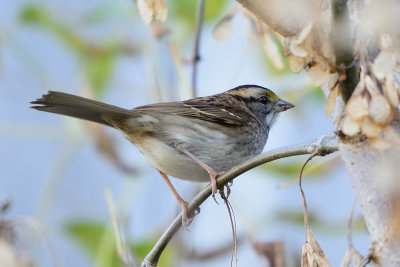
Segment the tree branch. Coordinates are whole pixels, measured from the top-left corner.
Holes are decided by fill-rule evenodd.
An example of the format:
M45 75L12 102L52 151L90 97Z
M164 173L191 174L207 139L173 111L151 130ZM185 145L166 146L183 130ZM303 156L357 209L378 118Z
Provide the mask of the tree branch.
M301 155L318 153L318 155L326 155L334 152L338 150L338 147L336 137L330 136L323 136L323 137L313 142L290 146L272 150L251 159L234 167L217 179L217 185L220 189L226 183L230 182L241 174L253 168L275 160L288 157ZM181 226L182 222L182 214L179 214L162 235L151 251L147 255L141 265L143 267L153 267L157 266L159 258L170 241ZM210 184L199 193L198 193L188 205L188 212L190 213L199 207L211 194L212 189Z
M344 162L354 189L369 235L371 242L368 258L372 258L375 263L378 263L382 266L399 266L400 262L400 229L399 225L400 217L399 211L400 203L399 169L400 155L400 145L393 142L391 148L384 151L379 151L373 148L368 140L356 142L357 143L340 140L339 146L340 154ZM396 135L400 135L400 125L399 121L393 121L392 126L397 123Z
M293 36L299 33L302 29L305 26L317 16L319 15L319 8L314 0L295 0L297 1L289 0L237 0L240 4L277 32L285 37Z
M350 21L347 0L333 0L332 3L333 20L332 27L332 39L334 51L336 58L336 64L339 74L340 79L339 84L342 97L345 103L349 100L355 88L359 81L358 69L358 65L355 60L353 50L353 46Z

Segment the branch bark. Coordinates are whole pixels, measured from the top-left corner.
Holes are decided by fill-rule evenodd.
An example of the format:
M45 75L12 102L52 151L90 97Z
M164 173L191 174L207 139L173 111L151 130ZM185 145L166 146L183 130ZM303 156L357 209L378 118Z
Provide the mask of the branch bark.
M286 37L295 35L300 32L302 28L306 26L309 22L313 20L318 13L319 9L314 0L295 0L297 1L289 0L237 0L240 4L277 32Z
M336 137L330 136L323 136L323 137L313 142L285 147L273 150L255 157L243 163L236 166L221 176L217 180L217 185L219 188L237 177L244 172L268 162L283 158L294 156L317 153L319 155L326 155L334 152L338 150ZM182 214L179 214L162 235L151 251L147 255L141 265L141 267L153 267L157 266L158 261L162 253L170 241L182 225ZM198 208L211 194L212 189L210 184L199 193L198 193L188 205L188 212L191 212Z
M368 258L383 266L400 266L400 239L399 212L400 204L398 179L400 170L400 146L398 141L400 134L400 121L394 120L389 130L393 130L390 134L383 132L379 138L386 141L391 148L383 151L376 150L368 140L360 136L339 139L339 150L348 172L369 233L371 243ZM348 9L347 0L332 0L333 13L332 38L336 59L336 63L340 76L340 89L342 97L345 103L349 100L359 80L358 66L353 53L353 41Z
M399 143L393 143L391 148L384 151L379 151L373 148L368 140L356 141L352 140L339 140L339 151L347 169L359 204L368 230L371 242L370 254L368 255L374 262L378 263L382 266L400 266L400 216L399 212L400 204L400 193L399 178L400 168L399 164L400 160L400 148ZM400 135L400 123L397 119L392 125L396 135Z
M400 228L399 224L400 218L400 185L398 180L400 171L400 120L394 120L380 135L378 141L385 142L390 149L379 151L374 148L371 142L364 137L359 135L353 138L339 138L339 151L350 176L356 196L369 232L371 241L370 258L383 266L400 266ZM331 0L333 14L331 38L336 60L336 68L340 75L340 88L344 102L350 98L359 79L358 64L354 59L353 39L349 17L348 0ZM307 22L310 12L302 13L303 9L291 9L299 15L298 27L286 21L293 21L287 1L283 1L281 9L290 13L279 12L280 9L270 4L281 1L265 0L236 0L276 31L285 36L296 34ZM363 47L370 49L367 42ZM364 60L370 60L367 56ZM378 36L374 39L379 40ZM305 1L297 1L302 3Z

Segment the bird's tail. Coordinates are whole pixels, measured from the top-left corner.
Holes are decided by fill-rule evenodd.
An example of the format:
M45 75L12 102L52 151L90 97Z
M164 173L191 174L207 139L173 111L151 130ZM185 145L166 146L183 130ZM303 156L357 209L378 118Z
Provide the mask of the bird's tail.
M53 91L50 91L35 101L30 102L35 105L30 108L42 111L64 115L99 123L112 127L115 127L104 118L114 118L116 119L129 117L133 115L131 110L125 109L93 100L65 93Z

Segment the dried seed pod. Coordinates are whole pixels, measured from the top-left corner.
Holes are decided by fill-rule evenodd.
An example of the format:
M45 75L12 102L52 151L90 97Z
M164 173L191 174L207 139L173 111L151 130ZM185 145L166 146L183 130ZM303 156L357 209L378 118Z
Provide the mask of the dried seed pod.
M298 56L291 55L289 58L289 63L290 69L294 72L298 73L299 72L304 68L305 62L305 58L301 57L296 57Z
M382 127L381 126L377 124L368 117L366 117L362 123L361 126L361 132L365 135L370 138L374 138L378 137L381 131L382 131Z
M339 81L339 74L336 72L329 75L329 82L328 86L329 90L331 90L335 89L336 85L338 85Z
M340 93L339 86L339 84L337 84L334 89L330 91L326 101L326 116L329 117L333 112L335 108L336 104L336 100Z
M165 0L137 0L136 2L138 10L138 12L140 16L146 25L150 24L153 20L165 21L167 17L167 7L164 1Z
M400 86L391 73L390 75L387 75L385 80L385 84L384 89L383 87L385 97L387 98L393 108L397 109L399 105L399 100Z
M313 26L313 23L310 23L304 27L299 34L293 37L289 38L289 49L292 54L299 57L306 57L308 54L306 41L308 38Z
M360 127L359 123L356 122L351 119L350 116L345 116L342 121L341 128L342 132L346 135L349 136L353 136L358 133L360 132Z
M318 86L322 85L326 80L329 74L329 70L323 68L322 64L318 64L318 65L311 68L307 71L308 76L312 82L313 83Z
M365 75L365 79L364 77L365 82L365 86L366 88L370 94L371 95L375 95L380 94L380 91L375 80L369 75Z
M380 80L383 80L386 75L392 72L392 71L396 63L393 54L388 51L381 51L377 57L376 57L372 66L372 70L376 78Z
M357 95L353 95L348 102L346 106L346 114L351 117L352 121L360 122L369 115L369 107L367 97L360 94Z
M284 65L283 63L281 54L278 45L271 37L269 33L263 31L262 34L262 40L264 51L265 51L268 58L274 66L275 68L279 69L283 69Z
M373 94L372 96L371 94L371 99L369 107L369 113L371 118L377 123L381 125L385 125L389 123L393 116L392 115L391 108L389 103L386 99L386 98L379 94Z

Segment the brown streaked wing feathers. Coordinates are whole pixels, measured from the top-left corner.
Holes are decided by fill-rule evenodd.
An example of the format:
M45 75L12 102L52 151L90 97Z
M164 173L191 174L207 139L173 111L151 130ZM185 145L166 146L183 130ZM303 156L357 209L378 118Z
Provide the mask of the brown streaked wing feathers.
M208 97L203 98L198 98L180 102L176 102L160 103L143 106L135 108L134 110L153 111L159 113L171 114L175 114L179 116L184 116L198 119L208 121L228 124L231 125L244 125L248 122L243 118L247 118L242 110L239 114L238 111L232 112L230 107L225 105L213 105L212 98Z

